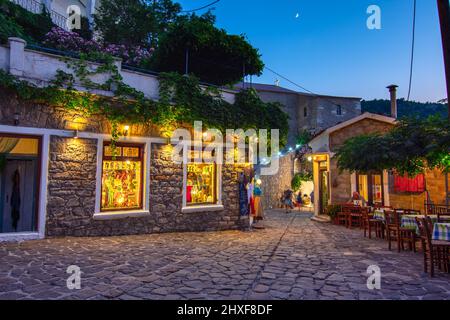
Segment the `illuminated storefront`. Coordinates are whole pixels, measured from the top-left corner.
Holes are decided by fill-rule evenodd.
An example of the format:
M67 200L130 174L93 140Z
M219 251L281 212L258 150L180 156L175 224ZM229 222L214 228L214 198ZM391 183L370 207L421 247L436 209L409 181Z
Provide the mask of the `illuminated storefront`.
M187 167L186 200L187 205L213 204L217 203L217 186L216 188L217 180L217 170L215 164L188 164Z
M129 210L142 208L143 161L143 155L142 146L122 144L116 146L115 155L113 155L113 151L110 145L106 144L104 147L102 166L102 180L101 211Z

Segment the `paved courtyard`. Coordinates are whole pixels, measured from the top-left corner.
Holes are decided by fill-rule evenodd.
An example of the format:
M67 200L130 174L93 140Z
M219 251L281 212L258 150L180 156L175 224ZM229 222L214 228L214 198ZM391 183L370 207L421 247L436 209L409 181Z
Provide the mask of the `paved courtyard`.
M450 299L450 275L440 273L433 279L422 272L422 254L389 252L385 241L364 239L361 231L311 221L308 214L273 212L267 212L266 229L252 232L240 232L184 233L104 238L65 238L19 243L0 243L0 299ZM377 265L381 268L382 276L381 290L368 291L366 270L369 265ZM82 273L80 290L69 290L66 285L67 269L71 265L78 265Z

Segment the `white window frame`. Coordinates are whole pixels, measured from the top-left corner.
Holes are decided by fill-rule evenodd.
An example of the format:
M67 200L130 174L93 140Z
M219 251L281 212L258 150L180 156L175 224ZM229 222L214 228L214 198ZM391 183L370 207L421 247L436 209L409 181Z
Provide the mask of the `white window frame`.
M39 203L35 203L38 208L38 228L36 232L2 233L0 233L0 241L19 241L41 239L45 238L45 233L47 209L48 175L49 154L50 144L50 135L60 135L62 131L58 130L14 126L0 125L0 133L4 133L22 135L32 135L37 137L41 137L41 152L40 156L41 160L40 172L41 172L39 184Z
M224 210L222 199L222 164L215 164L216 168L216 184L217 204L205 204L188 206L187 203L187 164L183 164L183 182L182 213L208 212L213 211L220 211Z
M144 151L143 162L143 169L142 173L143 177L142 196L142 209L113 211L101 211L102 178L104 142L110 141L111 140L100 137L97 141L97 158L96 181L95 206L94 220L109 220L120 219L130 217L141 217L150 215L150 172L149 172L151 157L151 142L146 139L133 138L121 139L120 143L139 143L143 144Z

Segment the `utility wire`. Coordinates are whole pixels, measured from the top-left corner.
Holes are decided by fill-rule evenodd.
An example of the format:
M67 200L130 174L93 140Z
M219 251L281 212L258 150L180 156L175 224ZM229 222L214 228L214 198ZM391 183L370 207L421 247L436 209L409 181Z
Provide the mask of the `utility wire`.
M209 7L221 1L222 0L217 0L213 2L202 7L196 9L181 11L181 13L188 13L198 11Z
M315 93L296 83L282 75L271 69L269 67L265 66L265 70L266 69L271 72L283 79L296 86L310 94L314 96L320 97L334 105L338 107L340 107L342 106L332 101L321 95Z
M414 0L413 20L412 37L411 59L410 70L410 74L409 85L407 101L411 100L410 99L411 91L412 87L413 71L414 61L415 41L416 18L417 1L418 0Z

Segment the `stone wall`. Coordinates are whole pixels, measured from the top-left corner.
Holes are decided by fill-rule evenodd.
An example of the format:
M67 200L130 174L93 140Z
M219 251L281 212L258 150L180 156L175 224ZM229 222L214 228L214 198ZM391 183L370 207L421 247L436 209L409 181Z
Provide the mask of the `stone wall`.
M429 193L431 200L434 204L445 204L446 202L445 176L438 169L431 171L427 171L425 175L426 188ZM400 194L396 193L390 193L389 197L390 199L390 205L396 208L412 209L419 210L423 213L425 209L424 204L427 198L426 194L425 192L420 194L414 193L404 193Z
M238 174L243 168L238 165L223 165L222 170L222 199L224 207L222 211L194 213L182 213L182 197L183 175L182 165L174 165L164 145L152 144L150 169L145 173L150 180L149 201L149 215L144 217L133 217L115 220L94 220L95 204L97 157L97 139L79 139L51 136L48 160L44 155L43 161L48 161L48 187L46 226L46 235L50 237L61 236L98 236L155 233L159 232L216 230L235 229L248 225L246 218L240 218L238 204ZM25 127L68 130L68 121L72 121L81 115L63 108L19 100L15 94L1 88L2 100L0 104L0 124L13 126L14 122L14 115L19 113L19 125ZM83 126L82 131L107 134L111 133L111 127L108 121L100 116L91 116ZM159 136L159 128L149 125L131 125L130 136Z
M150 172L150 190L149 194L150 208L150 214L145 217L133 217L116 220L94 220L97 155L97 140L51 137L48 182L47 226L46 230L47 236L98 236L136 234L182 231L205 231L237 229L247 224L246 218L240 218L238 204L238 179L239 166L225 165L222 169L222 198L225 210L212 212L182 213L182 200L183 170L182 165L174 164L171 159L171 151L162 145L152 144Z
M383 133L388 131L393 128L393 124L388 123L372 119L364 119L353 124L343 128L330 134L330 151L335 152L339 146L341 146L344 142L350 138L365 134L374 133ZM376 152L376 150L373 151Z
M279 171L276 175L268 176L261 176L262 183L263 197L263 204L265 208L279 208L281 205L280 199L282 196L284 191L291 188L291 182L294 175L294 154L289 154L281 158L280 157L279 167Z
M334 204L340 203L344 203L348 201L351 195L351 174L347 171L340 172L337 166L337 162L336 158L332 158L330 162L330 174L331 196L331 203Z
M364 119L330 134L330 150L334 152L348 139L359 135L378 132L381 133L386 132L391 129L394 125L372 119ZM334 204L347 202L351 196L351 174L347 171L340 172L337 166L337 158L331 158L330 163L330 175L331 197L331 203Z
M111 133L111 124L102 116L93 115L88 119L83 118L81 114L63 107L53 106L27 101L20 100L17 95L0 87L0 95L2 98L0 110L0 124L5 125L13 125L16 112L19 118L19 126L53 129L70 129L73 121L81 120L82 124L80 130L95 133ZM156 126L148 125L132 125L130 128L130 135L135 136L159 136L159 131Z

